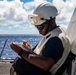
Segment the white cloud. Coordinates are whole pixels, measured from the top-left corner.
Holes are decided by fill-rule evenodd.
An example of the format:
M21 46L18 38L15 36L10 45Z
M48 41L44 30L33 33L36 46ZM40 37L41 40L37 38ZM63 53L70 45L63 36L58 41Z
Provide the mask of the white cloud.
M22 8L23 4L22 2L16 1L10 1L12 2L4 1L0 1L0 12L1 10L0 15L0 25L10 25L21 24L27 22L26 20L27 14L27 12Z
M35 6L38 6L40 3L48 1L46 0L34 0Z
M33 6L34 8L35 3L33 2L28 2L24 4L24 7L26 11L28 11L32 10Z
M57 18L57 23L62 23L60 24L65 23L67 23L67 26L69 22L73 12L75 6L72 0L66 0L66 2L65 2L62 0L53 0L53 4L57 7L60 13Z

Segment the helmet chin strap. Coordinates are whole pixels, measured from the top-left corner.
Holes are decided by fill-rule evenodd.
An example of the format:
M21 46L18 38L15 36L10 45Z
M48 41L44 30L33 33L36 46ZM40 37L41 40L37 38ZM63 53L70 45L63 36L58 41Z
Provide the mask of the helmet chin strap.
M50 31L50 27L52 27L52 19L55 19L51 17L50 16L50 20L47 20L48 24L48 26L46 30L46 33L44 34L46 34Z

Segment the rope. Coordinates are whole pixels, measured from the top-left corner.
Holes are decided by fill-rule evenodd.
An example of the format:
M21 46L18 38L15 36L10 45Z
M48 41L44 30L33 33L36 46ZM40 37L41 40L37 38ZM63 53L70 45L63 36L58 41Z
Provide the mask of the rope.
M8 39L6 39L1 52L0 55L0 60L3 53L6 43Z

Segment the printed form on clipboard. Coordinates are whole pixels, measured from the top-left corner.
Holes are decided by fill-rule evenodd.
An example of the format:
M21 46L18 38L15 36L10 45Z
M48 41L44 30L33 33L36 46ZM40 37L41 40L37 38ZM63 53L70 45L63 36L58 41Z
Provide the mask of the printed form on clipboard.
M25 51L38 55L34 52L33 51L33 50L29 48L27 48L24 44L20 43L15 43L16 45L20 47Z

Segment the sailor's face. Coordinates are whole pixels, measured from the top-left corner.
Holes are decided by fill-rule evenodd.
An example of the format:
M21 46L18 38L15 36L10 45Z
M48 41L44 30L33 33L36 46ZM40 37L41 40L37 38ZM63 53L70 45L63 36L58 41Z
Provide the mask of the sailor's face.
M47 22L44 23L40 25L36 26L35 26L38 30L41 35L45 35L46 34L47 26L48 28Z

